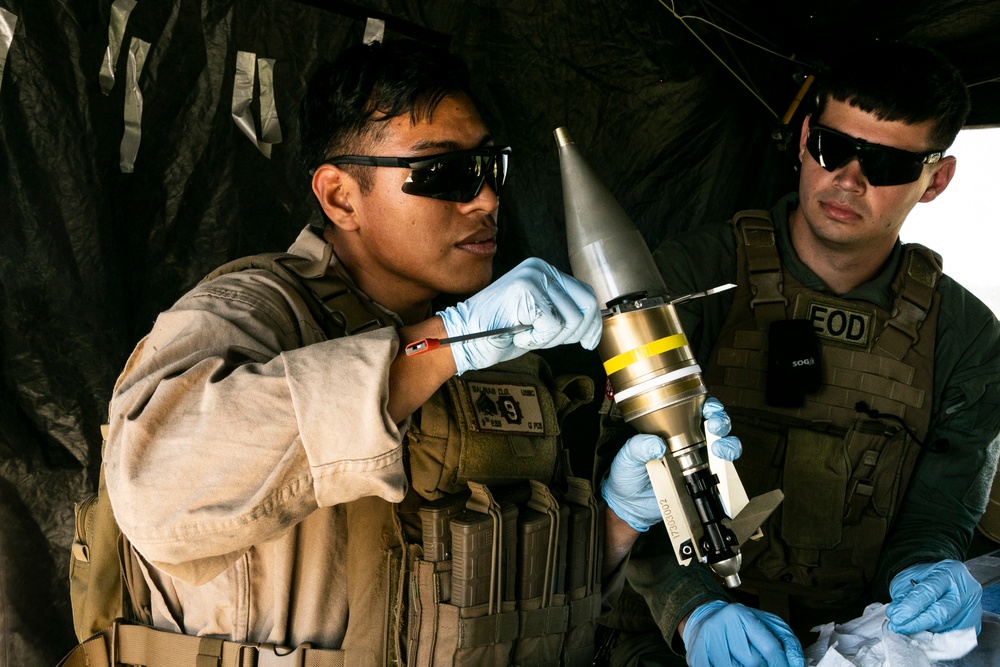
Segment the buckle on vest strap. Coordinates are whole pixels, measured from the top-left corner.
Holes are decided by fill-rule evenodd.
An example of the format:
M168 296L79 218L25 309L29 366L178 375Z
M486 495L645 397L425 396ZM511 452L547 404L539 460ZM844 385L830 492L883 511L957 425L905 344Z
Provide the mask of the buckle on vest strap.
M236 664L243 666L258 667L305 667L305 650L312 647L310 643L304 643L293 649L266 643L250 644L240 644ZM253 657L251 662L244 659Z

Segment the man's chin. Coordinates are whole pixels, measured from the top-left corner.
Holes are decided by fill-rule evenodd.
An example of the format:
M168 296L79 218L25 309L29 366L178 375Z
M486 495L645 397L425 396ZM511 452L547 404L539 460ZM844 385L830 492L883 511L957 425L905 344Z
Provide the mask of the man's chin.
M492 269L478 274L474 276L466 274L460 278L457 276L449 276L450 280L446 280L446 284L441 286L440 293L444 295L449 295L457 298L461 300L479 292L486 288L492 281Z

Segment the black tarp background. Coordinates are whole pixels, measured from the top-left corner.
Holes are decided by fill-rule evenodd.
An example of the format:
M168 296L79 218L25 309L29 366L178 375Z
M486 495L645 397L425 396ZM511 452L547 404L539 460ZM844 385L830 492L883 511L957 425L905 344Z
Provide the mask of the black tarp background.
M739 208L766 207L796 182L792 158L771 138L802 80L823 57L864 36L906 37L937 47L959 65L973 89L973 124L1000 124L1000 1L956 0L863 3L855 0L675 2L686 24L670 13L671 2L530 0L299 2L292 0L139 0L128 22L111 93L103 95L97 78L107 46L112 0L0 0L0 9L18 17L0 88L0 580L0 665L51 665L73 644L66 576L75 502L96 486L102 424L115 378L135 342L149 330L155 316L215 266L241 255L284 248L314 215L306 176L294 166L295 108L314 65L362 39L367 15L386 19L388 40L410 35L447 45L470 63L482 112L498 140L514 147L514 172L501 209L497 274L533 254L568 270L554 129L565 124L595 170L624 205L650 244L697 225L724 219ZM274 59L275 98L284 139L267 160L233 122L231 107L237 51ZM151 43L138 84L143 97L141 142L133 174L119 170L128 50L132 37ZM557 368L585 370L602 382L595 359L579 351L562 350L550 356ZM591 418L584 412L570 436L581 460L586 460ZM790 125L797 130L801 109Z

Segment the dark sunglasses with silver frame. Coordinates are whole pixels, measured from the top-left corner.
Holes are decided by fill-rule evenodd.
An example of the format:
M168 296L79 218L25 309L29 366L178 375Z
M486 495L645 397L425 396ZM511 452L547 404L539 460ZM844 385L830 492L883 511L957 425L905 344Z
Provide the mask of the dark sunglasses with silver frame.
M321 164L407 168L412 170L401 188L405 194L463 203L471 202L480 192L484 183L488 184L499 198L506 181L511 153L511 146L486 146L476 148L427 156L407 157L391 157L344 155L335 156L324 160Z
M944 157L944 150L919 153L873 143L858 139L819 124L811 117L806 143L807 150L816 162L827 171L832 172L848 163L852 159L857 158L862 172L871 186L890 186L910 183L918 179L925 164L934 164Z

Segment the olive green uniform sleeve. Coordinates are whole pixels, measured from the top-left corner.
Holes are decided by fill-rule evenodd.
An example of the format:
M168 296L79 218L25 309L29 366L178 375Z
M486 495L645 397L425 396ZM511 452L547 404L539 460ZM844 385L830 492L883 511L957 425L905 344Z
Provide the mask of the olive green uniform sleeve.
M1000 325L985 305L945 275L938 286L942 299L935 353L934 410L925 449L918 462L898 518L887 537L873 589L875 599L889 600L888 587L893 576L908 565L945 559L964 560L976 526L986 508L1000 449Z
M665 640L676 652L682 652L683 648L677 629L681 621L697 607L709 601L718 600L733 601L716 581L708 568L701 564L681 565L673 555L670 541L662 526L658 525L653 527L638 540L632 551L626 570L627 581L640 600L631 602L638 607L646 609ZM630 600L623 594L622 607L626 610Z

